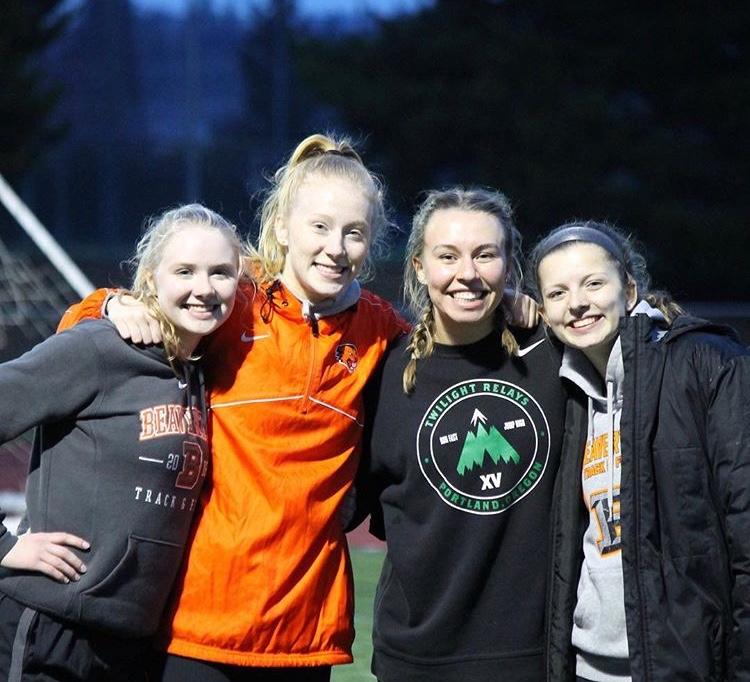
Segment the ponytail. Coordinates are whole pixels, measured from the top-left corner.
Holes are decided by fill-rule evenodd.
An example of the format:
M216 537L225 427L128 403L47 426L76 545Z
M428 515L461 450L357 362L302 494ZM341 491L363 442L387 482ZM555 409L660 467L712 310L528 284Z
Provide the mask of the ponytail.
M384 203L384 189L380 180L366 168L361 158L347 138L337 138L315 133L301 141L293 151L287 162L278 169L269 180L270 186L260 210L260 227L257 248L250 248L250 268L261 282L269 282L278 278L284 267L288 246L280 244L275 232L278 224L286 218L298 189L311 174L345 178L360 186L371 202L370 230L368 254L361 268L359 278L365 281L372 273L372 258L384 250L390 223L387 218Z

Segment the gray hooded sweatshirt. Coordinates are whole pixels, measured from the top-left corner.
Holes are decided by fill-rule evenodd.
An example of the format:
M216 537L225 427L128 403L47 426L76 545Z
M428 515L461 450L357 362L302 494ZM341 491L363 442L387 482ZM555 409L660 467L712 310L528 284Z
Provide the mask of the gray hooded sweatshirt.
M72 624L78 624L125 637L143 637L155 632L177 575L208 466L205 400L199 370L188 363L180 366L182 377L176 376L161 347L140 348L122 340L110 321L85 321L63 333L52 336L21 357L0 366L0 440L6 441L38 424L26 491L27 523L32 532L67 531L90 541L90 551L73 550L89 567L80 580L63 585L40 573L0 568L0 591L25 605ZM0 524L0 559L13 547L17 539Z
M588 397L588 431L581 474L583 501L589 512L589 522L583 538L583 562L579 579L571 642L577 650L576 675L597 682L624 682L630 680L624 601L620 522L620 489L621 465L620 432L624 370L619 336L613 346L607 363L604 381L582 351L566 347L559 375L576 384ZM664 319L659 311L642 301L633 309L632 315L643 313L656 320ZM661 338L657 330L654 340Z

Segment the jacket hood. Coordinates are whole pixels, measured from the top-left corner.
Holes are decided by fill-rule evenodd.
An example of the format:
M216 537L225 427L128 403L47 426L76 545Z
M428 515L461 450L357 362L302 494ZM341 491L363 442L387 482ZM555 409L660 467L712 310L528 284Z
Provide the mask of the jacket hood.
M673 340L684 334L694 332L709 333L728 338L737 343L742 343L741 338L735 329L727 325L719 324L702 318L694 317L690 315L681 315L675 319L666 336L664 341L668 342Z
M134 344L130 341L126 341L131 347L142 355L160 364L169 367L175 376L179 389L183 391L187 402L188 413L192 414L193 407L199 408L204 424L208 424L208 407L205 401L202 401L196 406L193 397L197 390L199 395L205 395L205 378L201 365L195 361L175 359L171 363L168 359L165 348L160 344L143 346ZM114 328L114 324L105 319L105 321Z

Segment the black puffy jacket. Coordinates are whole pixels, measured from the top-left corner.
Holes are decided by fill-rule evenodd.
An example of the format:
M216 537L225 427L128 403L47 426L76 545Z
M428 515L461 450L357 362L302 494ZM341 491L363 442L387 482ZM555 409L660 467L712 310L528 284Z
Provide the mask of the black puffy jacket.
M661 342L649 343L652 321L643 314L622 321L621 338L625 376L621 436L622 452L621 509L625 610L633 682L750 681L750 353L729 329L687 316L678 318ZM587 422L585 400L577 387L571 388L562 461L556 485L551 534L551 564L547 636L549 681L561 682L575 679L575 653L570 642L587 514L581 500L581 465Z

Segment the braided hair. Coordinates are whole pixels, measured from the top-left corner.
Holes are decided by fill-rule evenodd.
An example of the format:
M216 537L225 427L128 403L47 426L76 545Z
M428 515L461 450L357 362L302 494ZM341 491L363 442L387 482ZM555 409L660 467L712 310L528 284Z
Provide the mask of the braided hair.
M491 189L453 187L448 189L429 191L420 205L414 217L406 248L404 268L404 300L416 322L410 335L407 352L411 355L403 374L403 390L409 395L415 388L418 363L431 355L434 350L435 319L433 305L426 285L419 281L413 260L421 258L424 247L426 229L433 214L439 210L456 209L486 213L497 218L504 231L505 259L508 264L507 284L519 296L522 278L520 262L521 246L521 237L514 224L510 203L502 193ZM507 327L506 312L502 305L495 311L497 327L501 331L501 344L510 355L516 355L518 348L516 339Z

